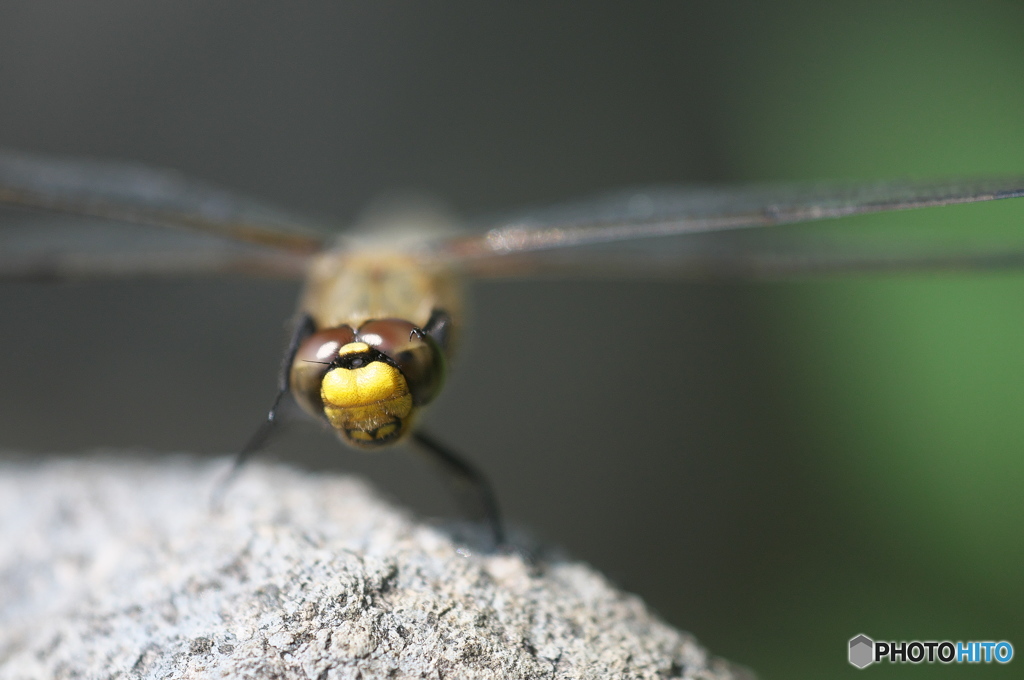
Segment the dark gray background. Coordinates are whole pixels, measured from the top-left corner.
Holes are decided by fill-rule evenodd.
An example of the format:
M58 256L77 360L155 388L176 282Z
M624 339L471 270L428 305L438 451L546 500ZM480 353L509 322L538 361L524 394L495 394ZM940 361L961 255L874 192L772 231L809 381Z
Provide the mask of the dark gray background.
M99 2L8 2L0 6L0 145L27 150L140 161L168 167L344 225L380 191L413 187L436 193L467 217L649 182L723 181L788 177L748 176L735 163L737 106L750 106L753 65L786 48L771 32L805 9L801 2L767 9L753 2L553 6L399 3L337 4L103 1ZM763 633L772 629L771 592L803 556L827 545L844 516L829 503L816 472L802 464L809 453L766 320L774 317L780 289L751 283L543 282L474 285L467 341L444 395L428 416L433 431L479 463L493 479L509 518L597 566L719 653L756 666L768 657ZM236 449L265 415L297 285L239 279L0 287L0 447L43 454L114 446L223 455ZM452 511L433 472L405 452L358 455L313 428L276 440L269 454L311 468L359 471L401 502L437 515Z

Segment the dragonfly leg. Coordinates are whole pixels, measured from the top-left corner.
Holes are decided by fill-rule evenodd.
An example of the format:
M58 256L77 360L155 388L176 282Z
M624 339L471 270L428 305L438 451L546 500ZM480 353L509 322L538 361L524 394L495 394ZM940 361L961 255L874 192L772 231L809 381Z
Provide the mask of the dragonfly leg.
M434 309L431 314L426 325L423 327L423 331L434 339L443 350L448 351L451 340L453 325L453 321L451 315L447 312L441 309Z
M495 494L485 476L474 466L422 430L416 430L411 437L417 445L417 450L423 454L433 463L438 466L452 489L465 514L472 519L484 522L490 529L496 547L505 546L505 534Z
M303 341L316 330L314 320L308 315L304 315L296 321L287 350L283 358L278 377L278 389L266 419L235 456L231 467L216 485L211 500L211 506L216 511L222 506L223 497L243 466L253 454L261 449L274 431L278 422L278 410L282 401L289 392L291 366L298 350Z

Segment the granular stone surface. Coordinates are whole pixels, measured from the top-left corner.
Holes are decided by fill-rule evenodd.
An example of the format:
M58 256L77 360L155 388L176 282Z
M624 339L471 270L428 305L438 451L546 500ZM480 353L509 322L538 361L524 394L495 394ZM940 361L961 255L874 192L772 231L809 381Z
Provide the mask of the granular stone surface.
M252 464L233 486L220 512L210 511L210 492L226 464L174 458L146 462L98 459L0 463L0 679L224 678L337 680L352 678L700 678L708 680L743 677L742 672L705 652L692 638L657 619L636 596L619 591L588 566L574 562L471 549L381 500L362 481L346 476L302 473L286 467Z

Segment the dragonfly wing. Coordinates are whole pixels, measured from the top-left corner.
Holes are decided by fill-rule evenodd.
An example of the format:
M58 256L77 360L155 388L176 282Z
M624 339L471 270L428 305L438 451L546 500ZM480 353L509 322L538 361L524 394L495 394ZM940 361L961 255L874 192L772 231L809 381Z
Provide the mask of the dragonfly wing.
M176 231L89 218L68 218L63 216L14 214L13 210L0 210L0 280L38 280L219 274L230 273L272 277L301 278L311 256L219 237L207 233Z
M842 238L844 224L838 221L828 229L784 226L802 222L876 212L974 202L1024 196L1024 177L983 179L733 187L655 188L620 193L499 219L482 233L451 239L439 245L439 250L475 275L509 277L560 274L576 275L593 273L701 276L783 275L792 273L907 268L943 269L1019 267L1024 259L1024 235L994 243L971 243L941 235L882 234L871 240Z
M558 249L465 260L461 266L472 277L506 279L530 278L735 279L783 278L795 276L871 272L947 271L982 271L1024 269L1024 236L1012 242L967 244L951 241L940 243L848 243L844 240L828 243L821 239L730 239L718 234L667 238L656 244L649 242Z
M309 254L322 248L326 239L322 232L306 227L304 223L282 212L204 184L187 179L172 171L152 169L141 165L58 158L0 150L0 205L46 210L144 225L193 229L233 240L261 245L300 254Z

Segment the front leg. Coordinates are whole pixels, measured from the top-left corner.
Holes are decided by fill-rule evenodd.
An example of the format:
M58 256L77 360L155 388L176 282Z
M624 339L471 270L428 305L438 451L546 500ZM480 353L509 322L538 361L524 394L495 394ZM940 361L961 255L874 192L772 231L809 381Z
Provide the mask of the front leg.
M490 530L495 547L505 546L505 534L496 497L487 479L476 467L423 431L418 429L412 435L412 441L418 445L417 449L440 468L462 508L463 512L470 518L484 522Z
M274 431L277 423L277 413L282 401L289 392L291 367L299 348L303 341L316 331L315 323L310 315L304 314L296 320L289 344L282 361L278 377L278 389L266 419L236 455L231 467L215 487L211 500L211 506L216 510L222 506L223 498L230 485L237 476L242 467L252 455L261 449Z

